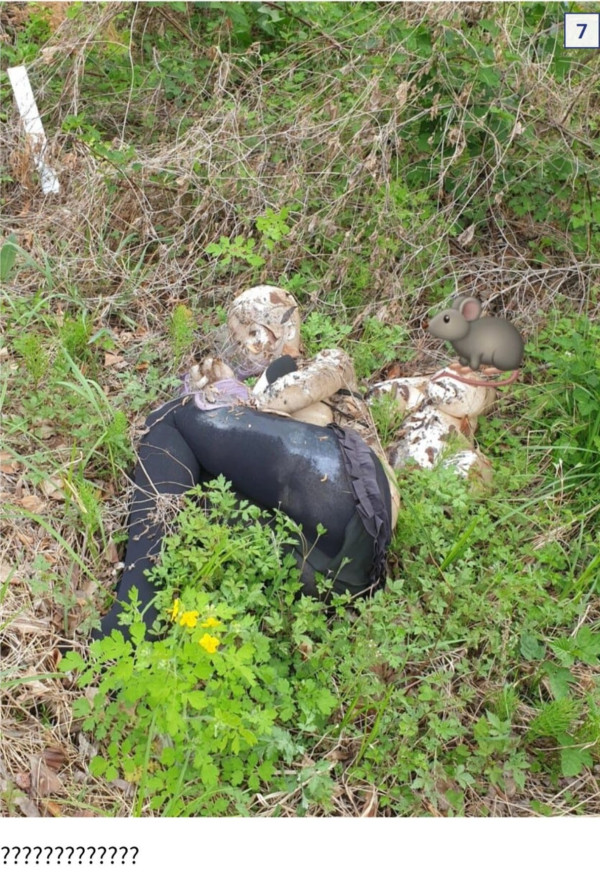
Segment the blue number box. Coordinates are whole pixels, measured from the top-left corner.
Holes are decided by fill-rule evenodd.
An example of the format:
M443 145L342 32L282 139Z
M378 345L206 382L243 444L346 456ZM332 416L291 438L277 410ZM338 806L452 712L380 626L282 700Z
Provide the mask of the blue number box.
M600 13L564 13L564 48L600 48Z

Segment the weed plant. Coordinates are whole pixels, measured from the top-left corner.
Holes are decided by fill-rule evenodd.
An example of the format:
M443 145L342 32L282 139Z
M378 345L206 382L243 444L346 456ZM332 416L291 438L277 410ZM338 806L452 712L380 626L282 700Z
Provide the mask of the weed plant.
M78 683L82 687L96 681L98 689L92 702L81 698L73 712L84 717L83 728L107 743L107 753L92 760L92 772L114 780L118 775L137 785L136 814L147 808L169 815L212 815L247 813L254 794L262 788L294 790L298 779L285 775L285 769L321 731L338 701L331 690L332 661L325 649L313 654L313 642L322 643L327 634L324 607L309 600L294 601L300 585L292 547L297 528L279 513L266 527L260 510L246 501L239 501L222 479L208 484L199 502L193 493L177 521L177 532L166 541L161 563L154 573L163 587L158 601L163 611L159 640L150 641L134 600L122 618L130 627L130 641L117 632L91 645L92 664L87 667L80 655L68 654L61 668L83 670Z
M403 513L391 553L402 560L402 577L391 581L386 591L351 605L341 598L333 610L318 600L297 598L298 578L289 549L292 527L280 516L266 528L260 511L235 497L221 480L204 492L209 510L189 502L154 574L160 582L163 620L175 623L158 641L149 641L134 604L122 618L131 625L131 641L116 633L91 646L92 664L69 654L62 668L84 670L78 684L83 688L96 677L97 695L76 705L85 729L106 740L107 751L93 762L94 771L110 779L119 776L139 785L136 808L179 815L248 813L258 791L277 792L283 802L301 791L297 814L312 806L331 812L336 779L343 775L350 784L378 783L379 805L395 814L414 814L423 799L453 816L477 799L486 814L483 786L520 793L536 775L577 777L600 756L599 686L592 681L583 693L577 675L579 665L600 665L600 633L585 625L572 637L556 637L589 603L592 593L573 595L567 558L553 548L535 556L533 539L522 547L529 517L498 495L476 500L454 473L437 470L411 474L401 482ZM348 747L350 761L315 765L311 775L293 771L293 763L322 744ZM511 568L518 544L523 558L520 574Z

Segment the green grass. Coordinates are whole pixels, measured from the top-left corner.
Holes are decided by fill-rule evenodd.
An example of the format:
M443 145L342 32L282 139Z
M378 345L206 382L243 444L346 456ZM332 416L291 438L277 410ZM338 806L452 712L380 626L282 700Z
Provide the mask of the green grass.
M125 7L71 4L61 32L54 33L48 10L35 5L2 46L6 65L27 62L63 189L57 200L43 200L13 119L7 76L0 73L4 149L11 159L1 176L2 403L7 495L6 572L0 592L10 686L12 757L46 745L58 713L38 696L26 670L47 659L57 635L97 617L101 593L112 588L125 533L128 478L143 417L178 389L177 375L200 355L233 294L268 281L289 288L303 305L306 352L342 345L352 356L363 385L386 365L411 361L415 374L441 361L441 350L420 330L423 317L455 294L475 294L520 327L527 341L523 377L478 424L477 443L494 464L494 485L476 494L450 472L406 470L400 477L401 512L390 552L389 587L372 598L331 612L315 601L293 599L294 574L277 582L281 535L253 524L238 538L226 506L201 532L221 544L213 565L198 561L208 606L230 605L221 615L253 647L246 661L235 661L235 641L226 646L232 669L218 671L207 697L213 721L226 712L238 752L201 722L190 666L205 664L186 650L184 626L150 648L139 626L135 647L96 646L87 676L107 702L86 705L82 685L51 678L61 708L73 709L83 728L100 727L97 762L82 785L67 779L66 814L93 807L101 815L357 814L374 790L377 813L390 816L599 813L593 770L600 760L600 351L597 274L600 246L598 145L589 122L598 107L584 86L598 76L599 54L575 56L561 46L562 5L506 3L470 13L460 4L439 22L404 4L194 4ZM176 539L163 564L165 617L176 583L194 610L196 585ZM401 423L385 397L373 408L384 445L392 441ZM41 612L50 626L26 644L14 620ZM249 596L239 575L271 562ZM0 804L16 814L14 769ZM110 783L115 773L133 786L126 800ZM173 688L163 711L160 689L163 666ZM86 64L80 78L78 58L63 46L79 45ZM219 558L229 544L236 549L235 568ZM59 482L62 495L48 496L50 481ZM254 793L275 796L259 807ZM192 528L188 510L179 537Z

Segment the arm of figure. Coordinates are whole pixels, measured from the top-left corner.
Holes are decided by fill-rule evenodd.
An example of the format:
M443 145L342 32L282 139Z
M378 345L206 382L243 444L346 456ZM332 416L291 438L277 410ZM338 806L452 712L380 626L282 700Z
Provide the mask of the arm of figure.
M342 388L357 390L356 378L350 357L342 349L328 349L320 352L306 365L279 378L253 396L254 403L258 409L288 414L298 419L303 419L299 414L309 407L321 403Z
M268 386L261 386L253 398L257 408L287 414L295 419L324 426L335 420L342 425L346 424L339 413L335 418L331 407L322 400L333 399L340 389L355 393L359 390L351 357L341 349L327 349L319 352L306 366L280 377ZM352 413L348 415L347 427L357 430L381 461L389 481L392 505L392 528L396 524L399 506L399 495L394 471L386 459L369 408L361 397L350 396L345 401L346 408L353 403Z

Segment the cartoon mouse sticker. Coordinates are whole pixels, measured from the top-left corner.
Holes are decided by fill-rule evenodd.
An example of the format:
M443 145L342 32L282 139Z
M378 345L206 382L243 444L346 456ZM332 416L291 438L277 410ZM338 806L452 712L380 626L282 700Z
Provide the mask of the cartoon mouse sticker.
M520 334L512 323L499 317L480 317L482 306L477 298L462 296L454 300L452 307L439 313L429 322L424 322L423 327L436 337L449 341L459 357L460 364L477 371L482 364L489 365L501 371L513 370L511 376L505 380L496 382L472 381L444 371L434 378L449 377L474 386L497 387L512 383L516 380L523 357L524 343Z

